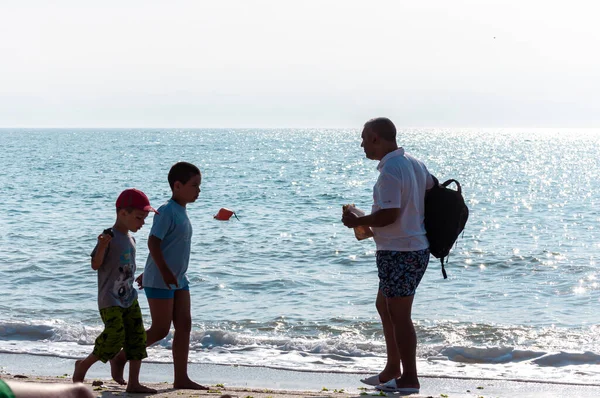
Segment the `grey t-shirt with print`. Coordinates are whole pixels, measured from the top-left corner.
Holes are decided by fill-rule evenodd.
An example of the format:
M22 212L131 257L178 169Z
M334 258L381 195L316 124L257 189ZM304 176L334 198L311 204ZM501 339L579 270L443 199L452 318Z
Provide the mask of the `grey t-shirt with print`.
M111 240L107 249L101 266L98 270L98 304L100 309L116 306L126 308L130 307L139 295L133 285L136 268L135 258L136 250L136 246L134 238L128 234L124 234L112 228L114 236ZM91 254L92 258L97 250L97 245Z

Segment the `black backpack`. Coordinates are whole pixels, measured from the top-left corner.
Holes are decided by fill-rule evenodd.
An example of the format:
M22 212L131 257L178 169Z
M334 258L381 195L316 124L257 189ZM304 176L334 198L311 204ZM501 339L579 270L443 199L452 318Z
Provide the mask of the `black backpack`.
M456 240L464 228L468 218L469 211L463 199L461 187L458 181L452 179L440 184L436 177L432 176L434 181L434 187L427 191L425 198L425 218L424 222L427 236L430 246L430 251L433 256L440 259L442 268L442 273L445 280L447 276L444 266L444 258L448 256L450 251ZM457 185L457 191L447 187L453 182Z

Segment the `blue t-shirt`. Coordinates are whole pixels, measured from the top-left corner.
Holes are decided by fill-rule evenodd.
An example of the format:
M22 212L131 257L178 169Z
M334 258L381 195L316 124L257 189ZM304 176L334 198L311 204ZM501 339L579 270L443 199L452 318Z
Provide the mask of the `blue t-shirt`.
M188 267L191 247L192 227L185 208L172 199L157 209L158 213L154 215L150 236L154 236L161 240L161 249L166 263L177 279L179 288L187 286L189 282L186 274ZM168 289L154 260L149 254L145 267L143 282L144 287ZM172 289L176 286L171 285Z

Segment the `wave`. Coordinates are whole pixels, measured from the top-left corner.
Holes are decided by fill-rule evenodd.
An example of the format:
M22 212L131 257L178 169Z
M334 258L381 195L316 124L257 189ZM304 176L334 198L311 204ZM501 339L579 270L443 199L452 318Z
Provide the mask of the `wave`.
M439 352L447 360L460 363L494 364L523 362L528 361L539 366L557 367L573 365L596 365L600 364L600 355L592 352L550 352L527 350L521 350L510 347L487 347L483 348L475 347L446 347Z
M483 348L473 347L446 347L439 352L446 359L454 362L467 363L486 363L491 364L517 362L526 361L542 357L547 354L547 352L526 350L520 350L509 347L487 347Z
M539 381L550 382L566 380L575 383L600 383L600 350L587 350L581 349L596 336L597 328L574 330L548 328L543 330L533 328L466 324L447 322L433 325L418 325L420 341L417 354L418 367L422 376ZM385 364L385 344L381 335L373 332L377 325L366 322L341 327L297 325L281 320L266 323L246 321L195 326L191 335L189 361L193 364L260 367L294 371L340 373L371 373L380 371ZM0 353L25 354L73 359L85 357L91 352L94 342L102 327L56 321L16 321L0 322ZM172 363L172 333L163 340L149 349L147 362ZM567 341L571 344L579 343L580 349L554 349L559 344L566 346ZM474 330L496 337L480 345L481 337ZM507 345L506 341L521 341L521 344ZM532 335L539 336L537 340L530 339ZM470 339L471 333L480 337ZM547 341L554 341L549 345L543 345Z
M418 357L428 361L447 361L459 364L502 364L526 362L542 367L561 367L569 365L600 365L600 350L581 350L592 338L597 339L598 328L594 327L577 331L551 328L543 330L533 328L496 326L487 324L478 325L447 322L428 326L418 325L420 341ZM367 358L379 359L385 356L385 344L376 324L362 322L358 325L347 325L343 327L284 325L282 321L277 320L266 324L258 324L251 321L211 325L197 326L191 335L190 349L198 353L211 353L221 357L234 356L238 357L259 351L280 355L296 354L300 358L311 358L329 362L347 363ZM73 324L59 320L46 321L0 321L0 348L13 345L10 351L14 352L16 341L21 349L27 346L25 342L61 345L65 347L70 343L86 349L93 344L102 327ZM172 332L155 349L169 351L172 343ZM558 344L563 347L576 345L579 349L555 350ZM482 335L493 336L482 346ZM553 344L544 346L545 341L552 341ZM505 344L518 341L522 344ZM468 337L473 333L477 338Z
M33 341L37 340L52 339L55 335L57 331L51 325L45 324L34 324L22 322L6 322L1 324L0 325L0 338L4 339L19 340L28 340Z

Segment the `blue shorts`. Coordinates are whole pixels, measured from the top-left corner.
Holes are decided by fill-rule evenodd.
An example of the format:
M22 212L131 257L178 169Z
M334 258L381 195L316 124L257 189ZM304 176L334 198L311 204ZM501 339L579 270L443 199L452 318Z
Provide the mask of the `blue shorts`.
M430 253L428 248L423 250L406 252L396 251L376 251L376 259L378 270L378 275L380 280L379 289L386 298L402 297L413 296L425 272L428 265Z
M175 295L175 291L182 290L189 291L189 285L180 288L164 289L160 288L156 288L144 287L145 296L149 299L173 299Z

